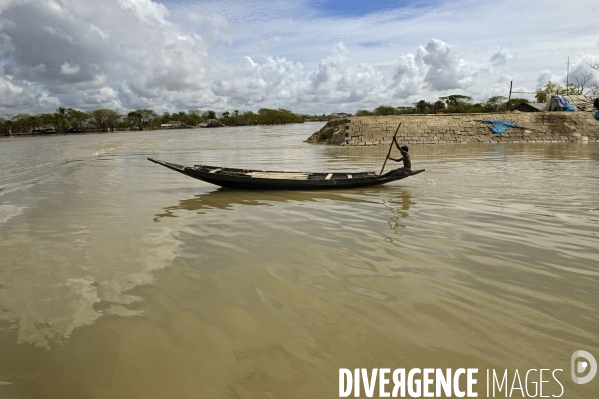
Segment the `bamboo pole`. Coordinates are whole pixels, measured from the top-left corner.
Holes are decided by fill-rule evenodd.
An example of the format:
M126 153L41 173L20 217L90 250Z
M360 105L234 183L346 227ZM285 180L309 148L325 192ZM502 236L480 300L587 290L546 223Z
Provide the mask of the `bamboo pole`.
M510 88L508 100L507 104L506 111L510 111L510 104L511 100L512 90L513 81L510 81Z
M401 126L401 122L400 122L391 142L391 144L387 155L380 173L380 175L382 175L388 159L391 153L393 147L393 143L396 136Z

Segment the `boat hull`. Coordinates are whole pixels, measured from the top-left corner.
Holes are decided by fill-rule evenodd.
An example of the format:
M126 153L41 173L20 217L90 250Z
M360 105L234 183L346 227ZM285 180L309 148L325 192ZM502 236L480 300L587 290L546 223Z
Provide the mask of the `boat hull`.
M378 175L374 172L323 173L262 171L242 169L222 168L212 166L200 165L189 167L158 160L151 158L147 159L151 161L193 178L223 187L236 189L255 190L324 190L365 187L379 185L399 180L415 175L425 170L414 171L410 174L399 175L393 174Z

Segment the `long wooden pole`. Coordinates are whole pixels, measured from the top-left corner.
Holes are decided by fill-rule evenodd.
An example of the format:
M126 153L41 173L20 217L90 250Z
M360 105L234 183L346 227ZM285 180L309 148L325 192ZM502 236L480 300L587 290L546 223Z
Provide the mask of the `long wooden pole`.
M567 80L566 91L566 95L569 95L569 58L568 56L567 67Z
M512 90L513 81L510 81L510 89L509 94L508 101L506 105L506 111L510 111L510 105L511 100Z
M391 142L391 144L387 155L380 173L380 175L382 175L387 161L390 156L393 146L393 142L401 126L401 122L400 122Z

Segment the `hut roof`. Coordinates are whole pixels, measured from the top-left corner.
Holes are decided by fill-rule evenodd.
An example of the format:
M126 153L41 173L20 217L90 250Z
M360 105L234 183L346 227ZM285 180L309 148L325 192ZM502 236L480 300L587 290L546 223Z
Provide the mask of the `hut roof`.
M529 103L523 102L525 103L521 103L513 109L523 112L541 112L545 111L547 104L545 103Z

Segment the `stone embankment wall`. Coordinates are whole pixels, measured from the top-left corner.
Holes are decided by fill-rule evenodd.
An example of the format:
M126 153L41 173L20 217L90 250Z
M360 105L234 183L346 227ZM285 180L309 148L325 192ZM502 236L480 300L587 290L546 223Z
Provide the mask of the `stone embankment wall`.
M335 132L320 140L317 133L310 137L309 142L335 144L354 146L389 145L398 125L402 124L397 135L398 141L403 144L485 143L562 142L599 142L599 123L590 112L541 112L535 113L458 114L414 115L351 117L342 127L335 126ZM493 134L482 120L495 119L517 122L523 128L511 128L502 134Z

